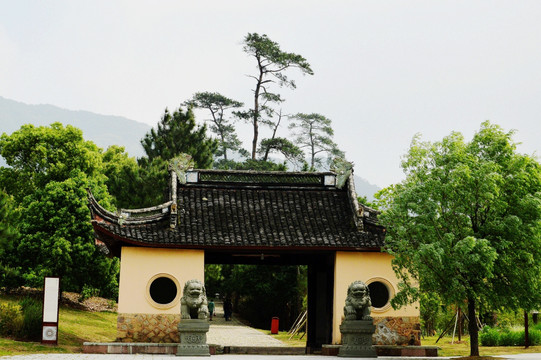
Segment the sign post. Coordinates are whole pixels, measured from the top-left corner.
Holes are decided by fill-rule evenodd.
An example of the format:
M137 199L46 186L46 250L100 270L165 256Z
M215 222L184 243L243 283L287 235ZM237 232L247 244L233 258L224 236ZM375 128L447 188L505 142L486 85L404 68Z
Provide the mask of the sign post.
M60 277L45 277L44 282L43 312L42 333L42 344L51 344L58 345L58 328L59 306Z

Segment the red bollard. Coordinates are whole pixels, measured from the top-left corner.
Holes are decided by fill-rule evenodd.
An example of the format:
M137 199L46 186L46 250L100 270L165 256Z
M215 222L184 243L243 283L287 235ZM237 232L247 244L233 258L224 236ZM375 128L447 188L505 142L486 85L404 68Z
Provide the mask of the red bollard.
M278 334L279 328L279 318L277 317L273 317L271 323L271 334Z

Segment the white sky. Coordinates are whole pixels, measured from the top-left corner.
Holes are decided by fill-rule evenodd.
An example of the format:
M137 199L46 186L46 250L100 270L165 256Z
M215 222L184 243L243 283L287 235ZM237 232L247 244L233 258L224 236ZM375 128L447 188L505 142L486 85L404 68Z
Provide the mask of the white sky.
M255 72L255 62L242 52L242 40L248 32L265 33L285 50L303 55L312 66L315 76L302 76L289 72L297 81L297 91L280 91L287 100L282 107L285 113L318 112L332 119L336 141L355 165L356 174L382 187L402 180L400 161L415 133L422 133L425 140L435 141L455 130L470 138L484 120L490 120L507 130L516 129L521 152L531 154L541 150L541 1L382 1L276 0L271 2L230 0L198 1L96 1L46 1L0 0L0 96L31 104L52 104L63 108L123 116L152 125L157 123L166 107L173 109L199 91L215 91L249 104L254 82L244 75ZM248 146L251 134L247 125L242 125L241 134Z

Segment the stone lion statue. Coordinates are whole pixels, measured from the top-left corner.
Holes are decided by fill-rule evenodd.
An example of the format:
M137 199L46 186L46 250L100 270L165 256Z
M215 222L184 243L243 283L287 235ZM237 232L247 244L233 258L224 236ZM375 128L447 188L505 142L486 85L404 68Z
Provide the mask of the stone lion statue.
M201 281L194 279L195 280L190 280L185 283L183 291L183 295L181 298L181 319L207 319L208 313L208 307L205 286Z
M371 302L369 294L369 290L367 286L364 282L360 281L355 281L348 287L347 296L345 302L344 312L345 320L370 320L373 318L370 316L371 306Z

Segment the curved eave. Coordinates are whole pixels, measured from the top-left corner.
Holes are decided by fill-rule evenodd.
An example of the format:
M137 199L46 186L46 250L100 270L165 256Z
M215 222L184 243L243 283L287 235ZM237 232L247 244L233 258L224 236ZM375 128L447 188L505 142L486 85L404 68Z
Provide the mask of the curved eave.
M163 211L157 214L144 215L133 217L125 217L109 211L100 205L91 192L88 188L87 191L92 220L103 221L110 223L114 223L122 226L125 225L138 225L152 223L162 221L168 217L170 202L164 203L152 208L126 210L122 208L122 212L137 214L165 209L167 211Z
M91 221L94 230L95 242L96 246L100 247L100 251L109 257L120 257L120 253L122 245L122 242L115 239L115 236L107 231L102 227L100 225L96 219Z
M123 243L130 243L129 240L112 233L106 229L100 224L110 224L114 223L123 227L126 226L141 225L155 223L166 219L169 214L168 208L172 202L165 203L149 209L121 210L124 211L140 214L148 210L156 210L167 209L167 211L156 214L138 216L131 218L126 218L109 211L99 204L93 195L90 189L87 188L88 204L91 214L91 222L94 230L95 240L96 244L105 255L120 257L120 251ZM134 241L133 244L141 245Z

